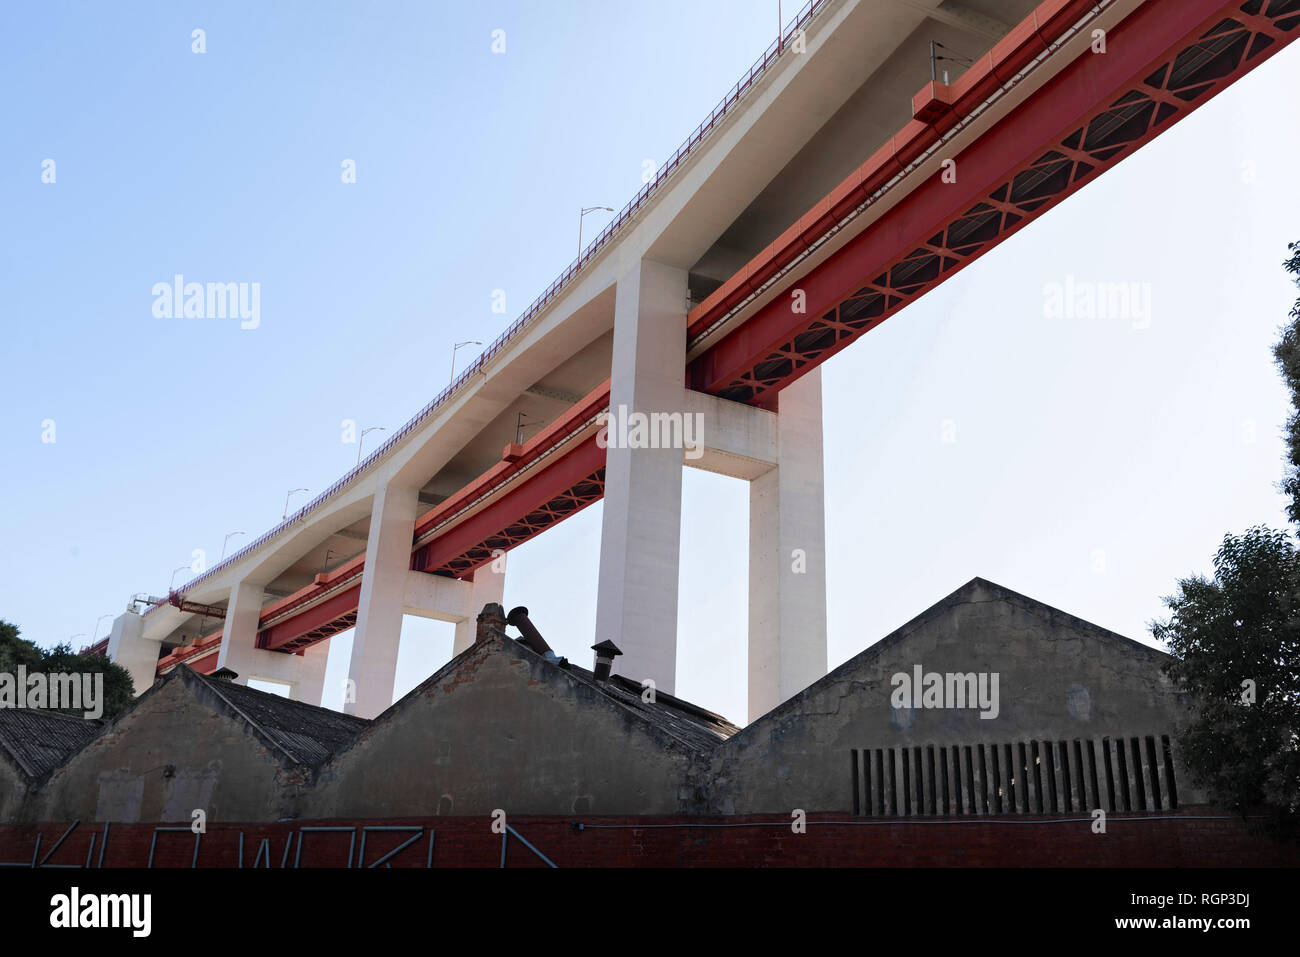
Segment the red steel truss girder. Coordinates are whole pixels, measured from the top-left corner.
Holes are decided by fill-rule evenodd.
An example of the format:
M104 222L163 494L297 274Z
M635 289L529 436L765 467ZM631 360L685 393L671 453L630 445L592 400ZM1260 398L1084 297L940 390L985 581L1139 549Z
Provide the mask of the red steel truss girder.
M454 577L466 577L493 558L493 550L512 548L600 499L603 495L605 450L598 446L594 435L477 514L412 553L411 568ZM267 650L293 653L355 626L361 587L359 583L259 631L257 646Z
M176 647L167 655L159 659L156 671L159 675L180 663L187 663L196 670L200 670L196 661L204 660L211 655L214 669L216 660L215 653L219 651L221 638L223 631L219 629L211 634L203 636L187 646Z
M354 626L361 588L359 583L321 602L264 629L258 633L257 646L267 650L293 652ZM351 621L343 623L350 615Z
M603 496L605 453L593 435L503 496L444 535L417 549L413 554L411 567L415 570L462 578L492 560L495 549L508 550L597 501Z
M1156 0L1143 5L1111 31L1105 54L1084 53L957 157L957 182L945 184L936 174L810 274L789 286L803 290L808 314L793 314L788 289L692 363L687 371L690 387L737 401L770 407L782 388L1042 214L1288 44L1300 26L1300 0Z
M816 205L759 254L689 312L688 339L694 339L752 295L760 292L781 270L812 248L825 234L864 204L969 114L980 108L994 93L1096 9L1093 0L1045 0L960 76L951 87L944 86L946 106L930 120L909 122ZM932 82L913 98L914 104L933 95L938 85Z
M805 292L809 315L793 315L782 295L688 367L688 383L695 389L759 405L772 405L780 389L1064 199L1289 43L1300 24L1300 0L1248 0L1226 4L1207 0L1153 0L1137 10L1111 33L1107 55L1083 55L958 157L958 182L946 185L934 177L796 285ZM499 501L413 553L412 568L462 578L492 559L492 550L511 548L603 497L604 453L592 439L548 465ZM360 585L267 628L259 636L259 646L292 652L354 626ZM1190 32L1180 25L1198 20L1200 25ZM843 185L817 209L845 190Z
M474 502L479 496L490 493L493 488L541 458L566 436L578 429L609 406L610 380L606 379L526 442L518 455L502 461L417 519L415 531L416 540L425 535L448 517Z
M259 647L280 651L297 651L355 625L359 585L321 602L320 597L344 582L358 579L364 572L364 554L317 578L312 584L262 610L260 618ZM527 442L517 456L498 464L416 520L416 539L435 528L442 521L541 458L547 451L608 406L609 383L607 379ZM554 521L542 523L509 515L511 505L502 510L503 525L488 549L513 547L576 510L573 506L582 499L582 508L600 498L590 496L594 474L555 494L555 503L543 503ZM443 560L437 572L464 578L480 565L481 539L474 538L463 553ZM418 549L413 549L412 568L416 568ZM435 538L426 547L437 547L441 539ZM520 523L531 532L520 535ZM501 501L511 501L514 493L508 493ZM534 504L526 505L530 512L537 510ZM549 467L544 465L539 471L540 475Z

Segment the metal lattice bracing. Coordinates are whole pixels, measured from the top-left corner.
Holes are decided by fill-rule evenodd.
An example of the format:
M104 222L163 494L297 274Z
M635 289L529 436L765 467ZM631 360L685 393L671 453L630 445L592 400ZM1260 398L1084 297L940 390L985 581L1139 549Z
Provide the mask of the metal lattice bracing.
M1199 29L1158 62L1136 65L1137 76L1056 137L1033 148L1023 127L1033 127L1013 115L958 157L957 165L983 169L999 145L1004 155L1030 147L1032 158L1013 167L1000 181L954 215L932 223L901 255L880 259L881 240L870 236L873 230L917 234L927 213L942 203L924 193L960 189L933 179L821 266L845 279L856 266L858 278L848 290L807 300L814 319L792 314L785 295L708 351L690 367L691 386L728 399L760 405L772 404L779 390L929 290L1143 145L1293 39L1300 25L1300 0L1248 0L1226 5L1210 27ZM1104 57L1085 54L1021 110L1048 107L1059 117L1076 115L1081 96L1096 96L1098 79L1123 68L1124 50L1142 47L1124 40L1188 11L1151 3L1125 20ZM766 331L777 332L765 349L754 350ZM815 279L794 284L802 288L816 285ZM967 153L982 152L967 165Z
M601 499L604 492L605 470L602 466L518 520L452 557L443 559L436 567L416 569L452 577L464 577L493 559L495 553L508 550L542 532Z
M329 622L290 640L270 650L288 653L293 653L318 642L332 637L355 626L359 612L354 608L352 611L345 613Z

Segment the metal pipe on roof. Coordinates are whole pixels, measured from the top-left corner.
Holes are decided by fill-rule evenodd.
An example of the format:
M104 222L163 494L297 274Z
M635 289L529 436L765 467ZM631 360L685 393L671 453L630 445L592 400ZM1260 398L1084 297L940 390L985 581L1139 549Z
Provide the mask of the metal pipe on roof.
M550 647L530 620L528 614L528 609L522 605L510 610L506 622L520 631L522 637L521 642L532 651L544 657L554 653Z

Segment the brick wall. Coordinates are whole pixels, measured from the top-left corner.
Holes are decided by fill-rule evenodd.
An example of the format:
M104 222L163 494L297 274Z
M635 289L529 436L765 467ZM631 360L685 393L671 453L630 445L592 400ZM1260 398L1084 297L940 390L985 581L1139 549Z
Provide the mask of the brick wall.
M842 815L811 815L806 834L792 834L788 819L772 816L733 818L584 818L582 831L573 826L573 818L520 816L508 820L518 833L559 866L1129 866L1202 867L1296 865L1297 849L1252 836L1241 822L1211 808L1191 807L1156 820L1138 820L1138 815L1111 815L1105 835L1092 834L1088 820L1049 824L1055 818L1026 817L1013 824L970 821L896 820L866 824ZM298 831L313 826L356 826L352 862L359 860L363 825L418 825L420 837L390 860L393 867L424 867L428 859L431 828L434 832L433 866L499 867L502 841L487 818L444 817L379 821L301 821L264 825L210 824L199 845L199 866L237 867L240 835L242 831L244 866L251 867L263 839L268 839L272 867L281 867L288 841L287 865L293 867L301 839L301 867L346 866L352 833ZM0 862L31 861L39 833L42 858L68 828L67 823L0 826ZM154 834L153 825L110 826L104 867L146 867ZM78 825L48 860L49 864L84 864L90 851L92 865L98 865L103 842L103 826ZM158 833L154 867L190 867L196 841L190 832ZM365 860L369 864L417 832L366 832ZM507 866L546 866L513 834L507 844Z

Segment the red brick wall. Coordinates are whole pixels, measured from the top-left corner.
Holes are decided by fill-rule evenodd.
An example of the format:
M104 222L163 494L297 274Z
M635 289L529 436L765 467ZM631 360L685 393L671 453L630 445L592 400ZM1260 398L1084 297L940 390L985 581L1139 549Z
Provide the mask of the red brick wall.
M1024 823L999 824L981 820L904 820L865 824L843 815L812 815L805 834L793 834L788 819L771 816L735 818L584 818L581 832L572 826L572 818L521 816L509 818L510 826L559 866L1133 866L1200 867L1295 865L1300 860L1295 847L1252 836L1239 819L1224 819L1217 809L1190 807L1156 820L1138 820L1139 815L1111 815L1105 835L1092 834L1088 820L1051 823L1047 817L1024 817ZM362 825L421 824L421 837L391 860L393 867L425 867L431 827L435 832L433 866L499 867L502 841L487 818L446 817L384 821L302 821L273 824L210 824L199 848L199 866L236 867L241 830L244 836L244 867L251 867L262 838L270 838L271 866L280 867L289 840L288 866L292 867L299 845L298 827L357 825L353 863L358 859ZM42 858L67 829L66 823L0 826L0 862L31 861L38 834ZM110 827L104 867L144 867L148 861L154 825L115 825ZM303 837L301 866L343 866L348 862L349 833L306 833ZM49 859L50 864L84 864L93 833L92 865L99 861L104 826L79 825ZM189 867L195 840L189 832L159 833L154 866ZM372 862L414 833L370 832L366 840L365 862ZM507 866L546 866L512 834L507 846Z

